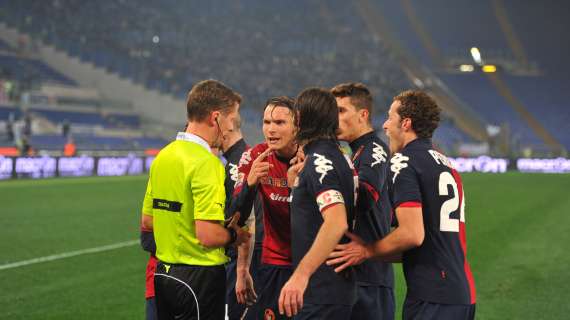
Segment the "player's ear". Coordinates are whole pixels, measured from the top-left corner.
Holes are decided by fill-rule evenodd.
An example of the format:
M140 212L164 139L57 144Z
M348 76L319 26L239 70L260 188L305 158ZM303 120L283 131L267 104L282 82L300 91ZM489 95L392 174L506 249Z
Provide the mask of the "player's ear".
M362 122L364 123L368 122L369 118L369 111L367 109L363 108L359 110L359 116Z
M410 118L404 118L402 121L402 128L408 131L412 130L412 119Z

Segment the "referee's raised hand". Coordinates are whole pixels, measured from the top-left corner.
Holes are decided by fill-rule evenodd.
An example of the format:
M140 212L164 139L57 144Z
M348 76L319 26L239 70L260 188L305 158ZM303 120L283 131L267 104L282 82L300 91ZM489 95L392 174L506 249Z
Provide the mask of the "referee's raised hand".
M249 241L251 234L247 229L248 228L240 228L238 224L239 219L241 214L239 213L241 212L236 212L232 217L227 227L228 230L231 229L235 231L235 240L231 239L232 240L233 240L230 244L237 247L238 246L245 242Z
M250 187L255 185L259 182L260 178L266 177L268 175L269 171L272 166L268 161L264 161L272 150L272 149L268 148L255 159L252 163L250 171L247 178L247 183Z

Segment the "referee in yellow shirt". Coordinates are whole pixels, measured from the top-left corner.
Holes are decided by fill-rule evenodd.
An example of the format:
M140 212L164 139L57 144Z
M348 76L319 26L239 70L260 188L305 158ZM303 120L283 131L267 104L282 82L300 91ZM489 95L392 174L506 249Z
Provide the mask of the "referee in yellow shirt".
M157 248L156 255L159 260L155 275L155 288L158 319L224 319L226 279L224 265L227 260L223 247L230 245L238 245L249 239L250 234L237 226L237 219L224 228L224 207L225 203L224 168L219 159L211 152L211 148L220 147L225 134L231 129L239 111L241 96L218 81L208 80L197 83L191 90L187 99L187 112L188 124L186 132L179 132L175 140L161 150L153 162L143 203L142 224L146 229L153 229Z

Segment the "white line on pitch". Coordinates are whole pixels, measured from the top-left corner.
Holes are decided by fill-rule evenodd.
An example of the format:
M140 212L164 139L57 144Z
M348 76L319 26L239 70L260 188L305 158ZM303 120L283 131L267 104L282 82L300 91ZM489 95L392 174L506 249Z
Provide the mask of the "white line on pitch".
M121 242L109 245L85 249L47 256L16 262L0 265L0 270L4 270L35 264L58 260L88 254L101 252L113 250L138 244L140 240L131 240L129 241Z

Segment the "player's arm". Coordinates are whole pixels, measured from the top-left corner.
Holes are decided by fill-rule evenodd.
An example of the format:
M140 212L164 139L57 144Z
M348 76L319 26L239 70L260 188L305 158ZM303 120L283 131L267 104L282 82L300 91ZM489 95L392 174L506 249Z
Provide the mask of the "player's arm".
M244 242L242 245L238 246L238 252L236 268L236 273L237 275L235 288L237 301L242 304L249 304L255 303L257 296L254 288L254 284L250 272L250 267L254 244L255 237L252 236L249 241ZM255 221L254 214L252 213L246 224L252 235L255 235Z
M371 257L377 257L385 261L392 262L401 262L401 257L402 253L410 249L421 246L425 237L425 231L423 221L422 208L420 203L413 206L401 206L395 209L399 224L400 225L384 238L370 245L368 249ZM392 260L397 259L397 261Z
M381 148L375 152L385 156L373 158L373 150L370 145L367 147L359 158L360 165L357 169L359 180L359 191L357 204L359 211L367 211L380 199L380 191L383 190L384 184L386 183L388 170L387 155L383 148L377 146L374 148Z
M370 244L366 244L357 236L353 234L347 234L353 240L347 244L340 244L336 246L335 251L330 254L327 264L337 266L334 271L339 272L350 266L357 265L370 258L378 258L386 262L401 262L402 257L402 253L412 248L419 247L423 242L425 235L421 205L413 207L398 207L395 212L399 222L399 226L382 239Z
M257 191L257 187L260 179L268 175L269 169L271 165L268 162L264 161L271 150L269 148L250 161L240 161L240 165L238 168L240 179L234 191L234 195L230 203L229 208L226 209L228 216L232 215L236 212L251 212ZM245 152L242 158L251 156L255 150ZM243 225L248 218L248 216L244 216L238 224Z
M142 214L141 225L140 242L143 249L144 250L154 255L156 254L156 243L154 238L153 227L153 217L147 213L143 212Z
M348 229L346 209L344 203L338 203L328 207L323 210L322 215L324 220L310 249L300 262L298 266L289 280L284 286L279 297L279 310L281 314L285 314L290 317L298 313L303 306L303 295L308 283L309 279L319 266L323 264L329 255L341 239L343 235Z
M371 209L373 205L377 202L380 196L379 189L373 181L378 181L378 179L374 179L378 176L374 169L367 165L363 163L357 171L359 179L359 183L357 203L357 207L360 212L365 212Z
M154 237L153 228L153 216L152 214L153 204L152 187L150 177L147 184L147 188L143 202L143 205L141 217L141 223L140 242L142 249L154 255L156 254L156 245Z

